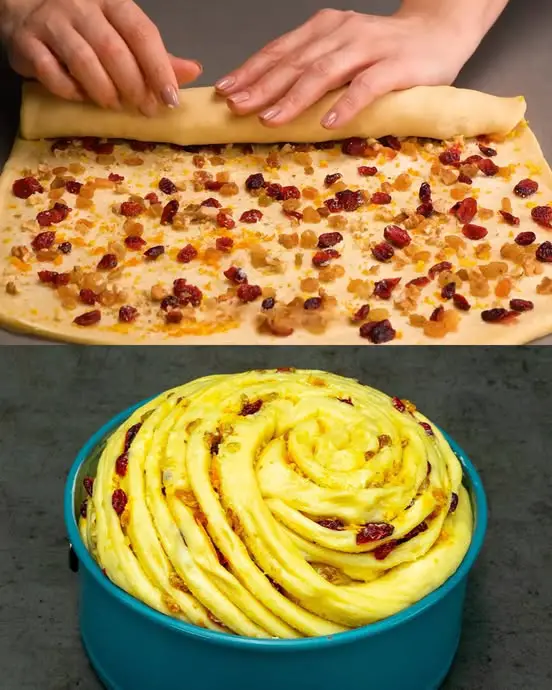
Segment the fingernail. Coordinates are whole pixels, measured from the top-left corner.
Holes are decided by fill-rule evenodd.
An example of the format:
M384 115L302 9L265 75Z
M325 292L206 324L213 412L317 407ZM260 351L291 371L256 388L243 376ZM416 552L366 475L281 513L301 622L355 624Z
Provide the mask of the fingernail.
M259 117L263 120L267 121L272 119L278 115L281 111L279 108L273 108L261 113Z
M245 101L249 99L250 95L249 92L245 91L243 92L238 92L238 93L234 95L229 97L229 100L232 104L236 105Z
M177 91L173 85L167 85L162 89L161 94L161 98L163 102L170 108L178 107L179 103L179 97Z
M322 126L326 128L330 128L335 123L337 119L337 115L334 111L330 111L325 115L321 121Z
M235 78L231 77L226 77L221 79L215 83L215 88L218 90L223 91L229 88L235 84Z
M201 74L203 71L203 66L200 62L196 60L192 60L193 63L196 64L200 71Z

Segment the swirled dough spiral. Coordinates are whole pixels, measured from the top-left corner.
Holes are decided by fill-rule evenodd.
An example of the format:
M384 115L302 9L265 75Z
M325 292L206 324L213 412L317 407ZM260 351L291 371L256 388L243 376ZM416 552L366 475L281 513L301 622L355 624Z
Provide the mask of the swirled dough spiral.
M352 380L318 371L271 370L202 378L162 394L138 410L109 437L100 458L94 483L85 479L91 494L79 526L88 549L112 582L155 609L200 626L246 636L288 638L331 634L372 623L406 608L442 584L460 566L473 534L470 499L462 483L462 466L440 431L408 402L402 402Z

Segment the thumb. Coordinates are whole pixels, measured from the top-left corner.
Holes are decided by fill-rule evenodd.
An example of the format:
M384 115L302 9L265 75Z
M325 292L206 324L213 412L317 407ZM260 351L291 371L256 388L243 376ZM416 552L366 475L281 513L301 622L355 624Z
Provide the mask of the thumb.
M201 63L193 60L183 59L169 54L169 56L178 84L180 85L195 81L200 76L203 71Z

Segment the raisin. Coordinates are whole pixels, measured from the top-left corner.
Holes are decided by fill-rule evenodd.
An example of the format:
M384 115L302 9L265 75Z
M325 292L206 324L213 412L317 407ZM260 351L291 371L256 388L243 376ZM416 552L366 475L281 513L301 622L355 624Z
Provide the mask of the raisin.
M135 250L140 250L146 245L146 241L140 236L135 236L131 235L126 237L124 241L125 245L128 249Z
M190 243L183 248L179 251L176 257L176 260L181 263L188 263L198 256L198 252Z
M351 212L357 210L364 202L364 198L362 193L360 190L354 191L347 189L337 192L335 196L337 200L341 205L343 210L347 212Z
M426 203L431 202L431 196L432 194L430 184L424 181L420 186L419 193L418 195L421 202Z
M452 491L451 496L451 500L449 510L449 514L451 514L455 512L457 508L459 499L458 494Z
M444 307L441 305L434 309L430 317L430 321L436 322L440 322L443 321L444 317Z
M83 184L73 180L67 180L65 184L65 189L66 187L67 192L78 195L80 192Z
M462 311L470 311L471 306L465 296L460 294L456 293L453 296L453 302L455 307Z
M322 305L322 298L320 297L312 297L307 299L306 299L303 306L305 310L314 310L319 309Z
M403 414L406 410L406 406L401 399L396 396L392 398L392 404L395 409Z
M390 279L383 279L375 283L374 288L373 295L381 299L390 299L392 293L401 280L401 278L392 278Z
M136 152L150 152L155 149L157 145L152 142L147 142L135 140L131 140L129 143L132 150Z
M74 142L70 139L66 138L59 138L54 141L51 146L51 151L53 152L57 150L65 150L69 148Z
M418 206L416 210L417 214L418 214L428 219L433 213L434 209L433 205L431 201L425 202Z
M465 165L479 164L479 162L483 160L483 157L477 154L470 156L463 161L462 164Z
M177 296L173 295L170 295L163 298L161 302L160 306L163 311L168 311L169 309L173 309L181 305L180 304Z
M426 286L431 282L430 279L424 276L423 276L416 278L409 281L406 285L407 287L410 286L414 286L420 288L422 288Z
M338 232L329 232L323 233L318 237L318 248L323 249L335 246L338 243L343 241L343 235Z
M181 311L177 309L170 310L165 316L165 322L168 324L177 324L181 322L183 318L183 315Z
M22 199L26 199L36 193L42 193L44 190L39 181L33 177L26 177L15 180L12 186L12 191L15 196Z
M351 406L354 406L354 404L351 398L351 397L347 398L338 398L339 401L345 404L347 404Z
M377 174L378 170L376 167L372 166L359 166L357 169L359 175L367 177L368 176L374 176Z
M531 211L531 216L533 220L544 227L552 228L552 207L548 206L536 206Z
M361 306L353 315L351 318L352 322L355 323L361 322L366 320L370 312L370 305L366 303Z
M456 165L460 160L460 151L456 148L451 148L442 152L439 156L439 161L444 165Z
M111 253L106 253L100 260L97 265L97 270L111 270L115 268L118 264L118 260L116 255Z
M234 243L232 238L225 236L217 238L215 243L216 245L216 249L225 253L229 253L232 248Z
M120 214L126 217L136 217L140 215L144 211L144 207L139 202L131 201L126 201L121 204L120 209Z
M222 212L219 212L216 217L216 221L218 226L226 229L231 229L235 227L235 222L230 215Z
M117 457L115 465L115 472L121 477L125 477L127 472L128 462L128 452L124 452Z
M289 217L297 219L299 221L301 221L303 217L302 213L295 211L291 210L291 211L284 210L285 215Z
M479 240L485 237L488 233L487 229L481 226L473 224L465 224L462 230L463 235L467 238L471 240Z
M168 195L175 194L178 190L176 186L169 178L164 177L160 179L158 186L159 186L160 191Z
M398 540L401 544L409 541L419 535L427 531L428 527L427 522L423 521L409 532L402 538ZM425 423L421 423L421 426L425 428L428 427L431 431L431 427ZM433 431L432 433L427 435L433 435Z
M175 216L178 211L179 207L179 203L177 199L172 199L163 208L160 221L162 225L167 225L172 224Z
M411 243L411 238L406 230L396 225L387 225L384 230L384 238L393 245L398 248L401 249L407 246Z
M278 200L283 200L282 191L282 186L278 183L269 183L266 188L265 192L268 197Z
M142 425L141 423L137 423L129 427L125 435L124 447L124 451L128 451L128 450L136 437Z
M522 198L526 198L532 195L538 191L539 186L537 182L531 179L525 178L516 184L513 191L516 195Z
M399 540L392 540L388 542L377 547L371 552L376 559L377 560L384 560L399 544Z
M125 178L121 175L113 172L108 175L108 179L112 182L117 183L123 182Z
M112 495L112 506L115 511L118 515L121 515L125 509L128 500L126 494L123 490L119 488L114 491Z
M261 304L261 308L266 311L274 308L276 302L274 297L268 297L263 300Z
M458 177L458 182L461 183L471 185L473 182L472 178L462 172L461 171Z
M79 291L79 297L82 302L87 305L92 306L96 303L97 299L97 295L90 289L84 288Z
M536 239L536 234L531 231L525 231L518 234L514 239L515 243L521 246L527 246L532 244Z
M396 337L396 332L393 328L389 320L386 319L378 322L368 322L362 325L359 330L359 333L361 337L369 339L374 344L380 344L392 341Z
M342 178L342 174L340 173L335 173L333 174L329 174L325 176L324 183L326 187L329 187Z
M212 197L210 197L206 199L199 205L206 207L217 208L221 208L222 204L216 199Z
M262 400L258 399L258 400L252 402L248 402L244 403L240 412L239 411L239 416L248 416L257 413L261 408L263 404Z
M341 147L342 153L352 156L363 156L368 148L366 139L358 137L351 137L351 138L344 140Z
M81 504L80 509L80 515L84 518L86 518L87 514L87 509L88 499L84 499Z
M451 209L455 216L463 225L471 222L477 213L478 207L477 200L471 197L468 197L459 202Z
M249 223L256 223L262 219L263 215L261 211L257 209L253 209L246 211L244 211L240 217L240 222Z
M489 157L493 157L497 155L497 151L494 149L479 143L478 145L479 149L483 155Z
M513 215L513 214L503 210L500 210L499 212L506 223L512 226L519 226L520 222L520 218Z
M150 204L151 205L160 203L158 195L154 192L149 192L144 197Z
M434 265L429 269L428 274L430 279L434 279L436 275L444 271L452 271L452 265L449 261L444 261Z
M204 185L206 190L211 191L220 191L224 183L214 180L206 180Z
M372 247L372 254L377 261L384 262L390 261L394 254L394 250L391 244L387 242L382 242Z
M512 312L504 308L492 308L494 309L485 310L481 312L481 316L482 320L488 323L495 323L502 322L509 319L515 312Z
M373 523L367 523L361 527L356 536L356 541L357 545L379 541L392 535L394 531L393 525L385 522L375 522Z
M341 519L337 518L328 518L326 519L318 520L317 523L318 525L327 529L337 531L341 531L345 529L345 524Z
M335 198L329 198L324 201L324 204L330 213L338 213L342 211L343 207L341 203Z
M225 277L231 282L235 284L246 284L248 281L246 272L241 268L234 266L230 266L224 273Z
M442 288L441 295L444 299L449 299L453 298L454 295L456 290L456 284L453 280L452 282L448 283Z
M32 248L36 251L44 250L50 248L54 244L56 235L55 231L44 231L37 234L34 238L31 243Z
M261 188L265 186L265 182L264 177L261 173L256 173L249 176L246 180L245 184L245 188L249 191L256 190Z
M522 312L529 311L534 309L534 304L532 301L516 298L518 299L511 299L509 305L511 310L518 312Z
M477 164L481 172L483 172L485 176L494 176L498 173L499 167L490 159L486 158L479 161Z
M93 325L97 323L101 320L101 312L98 310L94 310L89 312L84 313L76 317L72 322L80 326L89 326Z
M237 291L237 295L240 300L245 303L251 302L259 298L262 294L262 290L260 286L256 285L243 284L238 287Z
M389 194L382 192L376 192L372 194L372 195L370 200L372 204L382 205L391 203L392 198Z
M84 488L90 497L94 494L93 493L94 478L89 476L86 476L83 480L83 484Z
M544 262L548 262L546 263L552 262L552 242L546 241L539 245L536 251L536 257L539 261Z
M58 245L58 249L61 253L66 255L71 253L72 249L72 245L71 242L65 241L67 242L63 242Z
M391 135L387 135L378 139L379 142L385 147L390 148L396 151L400 151L402 149L400 140L396 137Z
M119 312L119 321L123 323L131 323L136 320L138 314L138 310L134 307L129 305L125 305L120 307Z
M144 252L144 257L148 260L152 261L155 260L165 253L165 249L163 245L157 245L150 248Z

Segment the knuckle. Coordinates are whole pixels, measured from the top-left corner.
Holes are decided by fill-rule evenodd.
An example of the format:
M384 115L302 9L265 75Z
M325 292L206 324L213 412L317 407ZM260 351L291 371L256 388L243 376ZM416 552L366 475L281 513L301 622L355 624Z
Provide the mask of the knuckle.
M333 66L333 62L329 57L324 57L318 59L314 61L311 67L311 71L316 75L325 77L329 76L332 71Z
M297 91L291 90L285 97L282 101L282 105L284 110L289 110L293 111L297 109L302 107L302 98Z
M340 102L340 106L347 112L353 112L357 110L358 104L357 100L354 95L349 92L342 97Z
M336 17L342 14L342 11L331 8L322 8L316 12L315 17L319 19L331 19Z
M129 40L133 43L141 43L158 38L160 35L156 28L148 22L142 21L135 21L129 28Z

